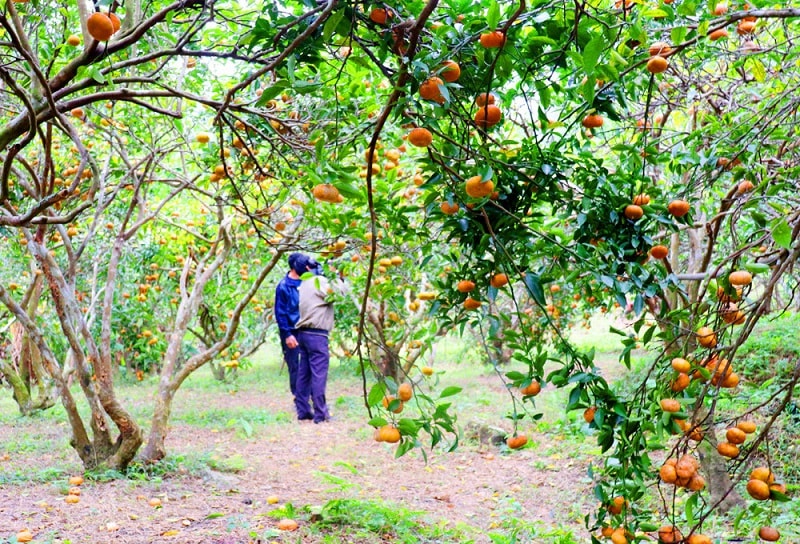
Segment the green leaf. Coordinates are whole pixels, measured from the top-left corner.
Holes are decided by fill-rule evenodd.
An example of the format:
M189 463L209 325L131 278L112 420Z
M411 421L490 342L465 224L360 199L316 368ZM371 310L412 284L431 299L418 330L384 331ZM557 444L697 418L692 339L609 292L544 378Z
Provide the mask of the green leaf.
M663 18L668 16L667 12L661 9L657 8L653 8L647 9L641 12L642 16L650 18Z
M694 511L697 505L699 499L699 495L700 494L696 493L691 495L685 504L685 512L687 523L687 525L692 526L694 525Z
M215 519L223 517L223 514L221 513L216 512L209 514L204 518L210 520L212 519Z
M751 58L751 71L756 81L760 82L764 82L766 79L766 72L765 68L763 64L759 59Z
M542 288L539 275L526 271L524 281L529 292L536 302L542 306L546 304L543 288Z
M769 272L770 268L768 264L762 263L749 262L744 265L745 269L753 274L765 273Z
M777 245L785 249L790 249L792 242L792 230L785 217L782 217L773 222L771 234Z
M681 43L685 40L687 33L686 27L676 27L671 30L670 35L672 43L677 44Z
M595 34L587 44L583 52L583 60L584 70L587 75L592 75L594 71L600 56L604 48L606 41L602 34Z
M402 456L414 447L414 442L409 440L404 440L399 444L395 453L395 458L398 458Z
M500 10L498 2L495 0L490 4L486 20L490 30L495 30L497 27L500 20Z
M386 394L386 388L384 382L378 382L371 388L368 397L367 401L370 406L376 406L382 401Z
M455 395L462 391L462 388L457 386L450 386L446 388L445 388L440 395L440 398L444 398Z
M345 9L341 9L332 14L331 16L326 22L323 28L323 40L328 43L333 33L340 22L343 18L345 13Z
M388 423L387 420L381 417L376 417L371 419L367 424L375 428L380 427L385 425Z

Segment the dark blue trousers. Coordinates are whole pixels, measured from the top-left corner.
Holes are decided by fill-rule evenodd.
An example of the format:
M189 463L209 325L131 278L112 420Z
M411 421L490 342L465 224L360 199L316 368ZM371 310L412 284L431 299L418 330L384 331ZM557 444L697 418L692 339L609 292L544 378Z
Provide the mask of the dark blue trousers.
M330 356L329 351L328 336L322 332L310 332L306 330L300 329L295 331L295 336L299 343L300 354L296 385L295 402L297 413L299 419L309 419L312 415L309 399L313 404L313 420L317 423L327 420L329 416L325 395Z
M279 333L284 360L286 363L289 375L290 389L293 396L296 395L296 390L297 374L299 363L300 350L299 346L295 348L288 348L285 341L290 334L285 334L281 332Z

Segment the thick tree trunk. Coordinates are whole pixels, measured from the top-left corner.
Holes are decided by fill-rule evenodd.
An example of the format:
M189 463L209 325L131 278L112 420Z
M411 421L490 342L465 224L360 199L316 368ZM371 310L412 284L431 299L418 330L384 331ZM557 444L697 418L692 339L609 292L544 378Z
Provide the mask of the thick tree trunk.
M86 451L86 446L75 445L76 449L81 448L78 452L87 468L102 466L123 471L133 459L142 442L141 430L116 398L113 387L110 366L101 360L100 353L72 294L74 290L69 287L58 266L38 239L28 244L44 273L49 285L52 299L64 334L75 356L80 384L91 410L91 425L93 437L90 451ZM107 417L111 419L118 428L119 436L115 442L111 440Z
M716 451L716 440L712 438L709 440L704 440L698 448L702 470L706 474L708 487L710 495L710 504L719 504L718 511L723 514L736 507L747 507L746 503L736 489L727 471L725 459Z

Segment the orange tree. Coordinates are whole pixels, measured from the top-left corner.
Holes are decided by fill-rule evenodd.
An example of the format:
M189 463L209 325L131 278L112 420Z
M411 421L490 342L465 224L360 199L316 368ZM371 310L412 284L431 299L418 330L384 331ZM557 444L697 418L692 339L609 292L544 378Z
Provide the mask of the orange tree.
M471 323L502 339L523 369L506 372L508 385L535 396L534 382L570 388L568 409L584 409L608 461L597 468L597 495L604 506L589 524L617 542L646 539L662 525L657 538L665 542L707 542L702 523L712 510L725 507L768 442L771 417L744 449L738 432L717 443L714 435L746 415L718 409L736 394L735 352L780 294L783 299L797 284L791 273L798 256L798 206L793 185L798 153L793 141L796 8L685 4L644 6L630 2L595 6L555 3L427 2L396 5L332 4L323 31L307 41L328 49L313 62L315 79L304 72L301 89L326 76L319 66L335 67L332 87L361 87L363 65L387 80L387 92L370 134L367 163L376 163L379 139L405 132L409 143L428 152L419 162L428 228L453 243L451 275L439 279L436 312L442 323ZM623 336L621 359L626 365L637 342L658 349L640 386L624 395L610 386L593 366L593 352L579 352L568 341L550 298L571 294L575 310L628 306L638 320ZM522 285L554 339L546 344L514 325L511 315L494 312L491 304L501 292L514 293L508 285ZM414 444L427 419L395 418L396 404L389 402L386 416L373 419L380 440L401 441L400 453ZM371 262L378 259L377 234L384 216L376 167L366 170L365 189L372 229ZM669 443L670 460L664 468L661 507L655 519L644 495L659 481L650 452ZM786 408L798 379L797 368L773 391L772 411ZM292 86L300 57L278 69L276 89ZM357 111L360 101L334 94L337 112ZM699 450L708 447L706 473L708 483L698 473ZM751 494L757 499L782 498L779 487ZM691 496L680 512L674 499L686 487ZM378 406L386 390L378 387L367 403ZM757 471L750 478L769 487L771 478ZM375 287L372 272L367 273L367 294ZM474 289L459 288L459 280L470 280ZM396 419L398 434L386 422ZM733 460L720 463L716 452Z

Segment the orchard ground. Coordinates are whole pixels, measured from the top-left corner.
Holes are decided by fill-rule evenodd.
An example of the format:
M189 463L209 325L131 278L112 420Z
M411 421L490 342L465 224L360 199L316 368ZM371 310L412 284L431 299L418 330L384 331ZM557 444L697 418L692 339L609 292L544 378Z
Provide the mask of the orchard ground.
M601 459L594 437L578 412L564 414L565 392L546 387L535 400L544 417L536 423L525 417L519 429L530 437L527 447L514 452L479 438L479 428L497 427L511 431L510 397L491 366L478 364L465 343L451 339L436 345L432 384L435 392L455 384L464 390L451 398L463 435L456 452L429 451L427 463L418 449L396 460L393 446L374 442L361 397L361 382L352 363L333 362L328 391L334 420L322 425L295 422L286 372L281 370L277 347L268 347L230 383L215 382L207 370L194 374L177 395L168 442L169 458L159 466L134 466L128 475L98 473L87 475L78 504L66 504L69 476L83 472L75 454L68 445L68 426L60 406L33 418L19 418L12 400L5 393L0 404L0 542L14 542L17 532L27 527L35 536L34 542L185 542L234 543L257 542L349 543L406 542L590 542L583 519L596 508L588 467ZM599 348L598 364L608 379L618 381L629 372L618 361L606 322L577 340ZM121 397L142 423L146 423L156 377L140 383L120 382ZM301 524L297 532L280 532L277 521L290 516ZM724 518L713 522L727 527L724 532L733 535ZM158 508L149 503L154 497L162 502Z

